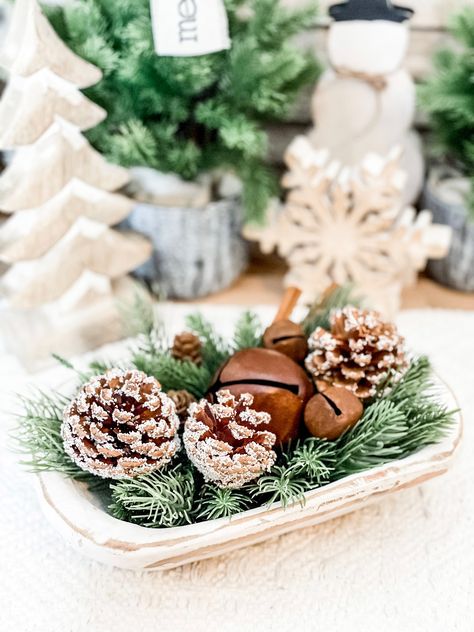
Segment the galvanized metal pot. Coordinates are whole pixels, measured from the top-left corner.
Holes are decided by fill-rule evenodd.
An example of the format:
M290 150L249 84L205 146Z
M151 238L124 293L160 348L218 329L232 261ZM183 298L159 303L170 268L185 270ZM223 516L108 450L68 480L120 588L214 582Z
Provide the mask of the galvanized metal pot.
M439 260L430 260L427 270L430 276L437 281L445 285L464 291L474 291L474 221L464 203L446 200L446 196L440 194L440 188L441 176L439 171L432 171L423 191L422 200L423 207L432 211L435 222L451 226L453 230L452 245L446 258Z
M247 263L247 246L241 235L242 217L242 209L239 199L227 199L208 204L205 208L186 208L157 206L138 202L127 219L127 226L148 236L152 242L154 250L151 258L136 271L137 275L156 286L169 298L192 299L204 296L226 288L244 271Z

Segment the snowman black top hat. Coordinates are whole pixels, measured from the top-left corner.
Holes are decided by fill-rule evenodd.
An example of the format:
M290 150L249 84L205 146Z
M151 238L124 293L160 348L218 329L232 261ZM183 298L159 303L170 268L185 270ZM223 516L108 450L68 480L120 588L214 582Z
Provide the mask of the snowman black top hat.
M391 0L347 0L346 2L335 4L330 7L329 14L335 21L364 20L383 20L395 22L402 22L411 18L414 12L410 8L401 6L393 5Z

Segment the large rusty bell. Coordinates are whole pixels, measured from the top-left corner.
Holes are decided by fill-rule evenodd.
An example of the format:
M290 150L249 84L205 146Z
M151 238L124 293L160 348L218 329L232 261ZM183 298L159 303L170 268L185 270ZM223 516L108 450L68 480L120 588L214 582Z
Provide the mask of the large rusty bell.
M240 351L230 358L219 371L210 390L209 396L211 400L218 390L226 389L236 396L247 392L254 396L253 408L258 411L268 412L271 416L271 423L265 427L277 436L277 441L283 444L299 436L305 406L314 393L313 383L304 370L297 362L300 358L302 342L306 348L306 338L298 325L292 323L291 334L297 333L297 345L287 339L289 318L301 294L298 288L291 287L286 290L272 326L267 330L264 339L265 348L253 348ZM272 338L272 332L283 325L285 329L285 335ZM276 343L283 343L279 350ZM300 353L295 353L296 348Z
M243 393L251 393L254 397L254 402L252 406L255 410L268 412L271 416L271 422L265 429L269 430L277 436L277 441L284 444L298 436L303 416L303 412L306 404L313 394L314 390L313 384L303 369L289 357L277 351L258 348L253 348L240 351L230 358L218 373L210 390L209 396L211 400L218 390L225 389L237 396Z

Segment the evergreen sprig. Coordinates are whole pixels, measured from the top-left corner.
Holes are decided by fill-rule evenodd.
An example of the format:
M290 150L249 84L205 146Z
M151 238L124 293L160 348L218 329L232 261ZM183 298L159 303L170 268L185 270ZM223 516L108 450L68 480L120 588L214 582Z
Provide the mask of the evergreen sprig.
M58 363L67 369L75 372L77 376L81 383L84 383L88 381L91 375L90 371L84 371L75 367L70 361L63 357L57 354L53 353L52 356Z
M160 383L164 391L185 389L198 399L204 396L208 389L214 373L204 364L199 366L192 362L179 360L172 357L169 353L165 351L152 354L145 354L138 351L133 357L132 361L134 366L148 375L155 377Z
M143 368L139 368L147 373L149 372L145 369L150 361L154 357L167 351L167 339L164 325L157 315L154 304L147 292L140 290L135 293L134 299L131 303L123 304L121 308L122 319L125 329L129 336L136 337L137 340L132 348L132 355Z
M366 470L399 458L403 453L402 442L408 430L407 420L399 406L386 399L381 399L368 407L359 423L344 435L337 448L337 458L334 478L339 478Z
M305 502L305 492L309 491L312 486L311 482L305 475L300 472L292 471L283 465L277 465L272 468L271 472L260 477L249 488L250 496L262 505L270 505L276 502L280 502L284 508L299 502L303 506Z
M410 454L426 445L439 442L452 426L454 412L439 404L437 400L437 388L433 383L432 370L429 360L425 355L413 361L403 377L387 395L387 400L396 404L406 417L407 431L401 444L404 456Z
M330 290L317 299L313 305L311 305L302 323L303 329L308 337L317 327L330 330L330 318L331 312L335 309L339 309L349 305L360 306L361 300L355 295L353 286L350 283L342 286L337 286Z
M229 518L234 515L240 513L249 509L252 504L252 499L246 491L227 489L223 489L207 483L203 487L197 500L194 510L195 517L197 521L210 520L224 518Z
M402 451L402 456L407 456L419 450L425 446L441 441L453 425L453 411L432 402L429 397L421 397L411 405L408 401L398 405L406 415L408 429L401 443Z
M400 380L389 383L389 393L381 392L380 396L385 396L391 401L397 404L401 404L405 402L411 403L422 394L425 393L432 379L432 368L428 357L424 356L420 356L412 361Z
M128 307L126 320L132 323L132 331L138 338L131 351L131 361L133 366L139 370L158 379L164 391L186 389L197 398L201 398L206 392L216 369L228 355L224 341L216 335L211 325L203 319L199 313L188 317L188 326L199 335L203 343L203 362L200 366L188 361L183 361L172 357L169 352L169 343L163 323L157 318L153 303L149 301L146 295L137 294L133 305Z
M57 354L53 354L52 357L61 365L67 369L74 372L78 379L79 385L85 384L95 376L103 374L113 368L119 368L116 363L112 364L105 360L100 360L98 359L90 362L86 370L80 369L73 364L72 362Z
M432 383L432 370L428 358L424 356L412 361L403 378L389 386L389 392L384 394L367 407L360 422L338 441L334 477L338 478L384 464L390 461L407 456L427 445L440 441L453 424L453 412L439 403Z
M244 313L236 325L233 341L229 344L216 332L214 326L199 313L191 314L186 318L186 326L201 339L202 345L202 364L198 366L194 363L173 358L169 353L169 343L162 324L155 316L152 308L144 305L139 301L135 307L137 312L133 318L135 325L134 333L139 333L138 340L132 349L131 360L134 367L157 378L165 391L186 389L197 398L204 397L217 370L230 356L235 350L261 345L261 324L256 315L250 312Z
M259 318L252 312L246 311L241 316L237 322L233 339L233 350L236 351L251 348L261 347L263 343L262 339L263 329Z
M112 501L109 509L113 517L151 528L182 526L180 525L192 523L192 512L194 499L195 483L193 472L190 466L181 463L173 467L134 479L127 479L112 483L111 487Z
M18 423L13 436L18 451L23 457L21 462L30 472L58 471L71 478L88 482L93 482L97 478L79 468L69 457L65 452L61 435L61 428L63 412L69 402L69 398L57 393L47 393L43 391L38 391L35 396L19 398L23 408L23 413L18 416Z
M124 301L119 304L119 308L121 319L125 332L129 337L142 336L147 338L152 336L156 331L159 325L157 319L153 301L148 292L137 284L132 301Z
M217 332L211 323L205 319L198 313L188 315L186 319L186 323L190 330L196 334L201 339L202 345L202 350L203 364L212 375L227 360L231 353L231 348Z
M297 475L301 475L311 482L311 487L317 487L328 482L335 468L336 462L336 447L334 443L329 441L315 438L309 438L303 441L299 441L287 456L286 468L288 472Z
M186 179L193 179L205 171L224 168L233 171L242 179L244 186L243 196L248 219L258 220L264 213L270 196L278 192L277 177L265 162L268 145L265 123L283 118L302 87L316 79L318 67L313 57L296 49L291 41L294 35L313 23L316 12L313 0L309 8L293 11L282 8L279 0L248 0L244 9L242 1L226 0L232 46L230 50L192 58L158 57L154 51L149 0L76 0L61 7L45 6L45 10L58 34L73 51L99 67L103 73L103 81L85 91L88 96L108 111L108 119L88 133L89 140L112 161L126 166L141 165L179 174Z

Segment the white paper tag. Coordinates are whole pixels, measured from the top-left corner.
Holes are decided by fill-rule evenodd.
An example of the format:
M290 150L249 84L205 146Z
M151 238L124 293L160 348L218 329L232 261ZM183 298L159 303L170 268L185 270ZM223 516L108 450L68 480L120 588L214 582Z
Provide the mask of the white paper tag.
M229 49L230 43L227 14L222 0L151 0L151 11L155 50L159 56L198 56Z

